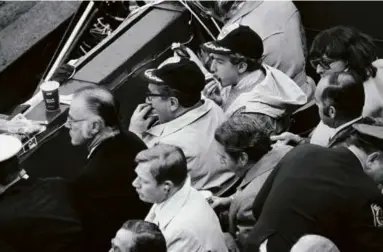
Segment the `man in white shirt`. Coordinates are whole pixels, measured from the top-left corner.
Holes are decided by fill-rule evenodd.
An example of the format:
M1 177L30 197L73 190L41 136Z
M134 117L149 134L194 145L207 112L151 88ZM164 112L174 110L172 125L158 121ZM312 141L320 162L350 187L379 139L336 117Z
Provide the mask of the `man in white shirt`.
M174 57L168 59L156 69L150 69L145 72L145 78L149 83L146 103L139 105L132 116L129 129L140 137L146 143L149 148L159 143L176 145L182 149L187 159L189 173L193 187L199 190L202 189L217 192L223 188L228 187L235 178L234 173L227 167L221 165L219 157L223 150L214 138L215 129L226 119L222 109L212 101L208 99L201 99L201 93L205 84L205 78L198 66L190 60Z
M135 159L138 164L136 170L137 178L132 182L142 202L154 203L145 220L157 224L164 235L167 244L168 252L182 252L186 251L191 252L223 252L227 251L219 221L216 215L202 195L190 186L190 179L187 173L187 165L185 156L180 148L172 145L159 144L147 150L140 152Z

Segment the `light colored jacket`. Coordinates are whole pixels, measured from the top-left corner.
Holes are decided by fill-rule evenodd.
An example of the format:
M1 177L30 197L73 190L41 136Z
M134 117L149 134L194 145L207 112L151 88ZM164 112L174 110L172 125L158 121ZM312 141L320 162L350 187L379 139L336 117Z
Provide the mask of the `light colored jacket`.
M266 72L266 78L257 84L258 80L255 76L258 75L259 70L255 71L242 79L236 86L223 89L223 95L224 101L223 105L226 116L229 117L239 109L244 108L243 112L250 112L266 114L273 118L279 118L299 107L307 102L307 97L300 87L286 75L277 69L264 64L262 65Z
M204 104L188 112L173 120L166 123L156 125L142 134L142 138L149 148L159 143L175 145L181 148L186 156L189 174L192 182L192 186L198 190L208 190L214 188L220 188L228 181L235 177L234 173L227 167L222 166L219 158L224 151L215 139L214 134L217 127L223 123L225 116L221 108L209 99L205 99Z
M223 235L218 218L203 196L197 191L190 186L190 179L187 179L184 185L179 191L164 202L153 205L145 220L157 224L164 235L167 245L167 252L227 252Z
M364 82L365 98L365 104L363 110L363 116L379 117L382 118L383 116L383 59L379 59L372 63L377 69L377 73L375 78L370 78Z
M285 73L297 83L302 88L306 84L305 61L305 39L301 23L299 11L291 1L245 1L238 11L225 24L219 37L223 36L227 33L228 27L233 24L237 24L249 26L253 30L262 38L264 46L264 61L265 63L278 69Z

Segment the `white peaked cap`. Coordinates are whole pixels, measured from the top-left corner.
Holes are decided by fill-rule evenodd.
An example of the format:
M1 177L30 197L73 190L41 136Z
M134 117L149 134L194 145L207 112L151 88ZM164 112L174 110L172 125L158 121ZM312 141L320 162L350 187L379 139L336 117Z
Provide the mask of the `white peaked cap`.
M8 135L0 134L0 162L4 161L11 158L17 154L21 149L22 148L22 144L20 140L17 138L13 136Z

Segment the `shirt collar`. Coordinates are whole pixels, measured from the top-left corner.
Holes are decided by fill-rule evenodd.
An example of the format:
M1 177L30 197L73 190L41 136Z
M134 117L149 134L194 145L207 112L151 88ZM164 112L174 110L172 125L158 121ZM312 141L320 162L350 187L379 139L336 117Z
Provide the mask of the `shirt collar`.
M144 134L148 134L153 135L157 137L169 135L175 132L180 130L190 124L202 117L209 112L212 108L212 101L211 101L207 99L203 100L204 103L200 106L196 108L191 110L184 114L168 122L156 125L146 131Z
M113 137L114 137L120 133L119 130L114 130L110 132L109 132L100 138L100 139L89 151L89 155L88 153L87 159L89 159L90 158L92 154L99 145L108 139L112 138Z
M169 198L163 202L158 204L153 205L154 211L158 225L160 229L164 229L172 220L178 213L185 203L186 202L192 188L191 185L191 181L189 176L188 176L182 188Z
M335 131L336 133L341 131L355 123L362 119L362 116L359 117L352 120L337 127Z

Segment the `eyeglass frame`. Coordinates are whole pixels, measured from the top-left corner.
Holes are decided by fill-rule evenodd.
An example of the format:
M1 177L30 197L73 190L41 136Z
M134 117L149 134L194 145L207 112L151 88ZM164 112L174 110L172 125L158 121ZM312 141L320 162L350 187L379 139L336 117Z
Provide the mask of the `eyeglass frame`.
M332 69L331 68L331 64L335 63L336 62L340 60L336 59L326 59L322 57L323 58L319 58L313 59L309 61L311 66L315 69L316 69L318 65L319 65L326 70Z
M87 118L75 120L69 115L68 115L65 123L66 125L71 126L75 123L85 121L89 119L90 118Z

